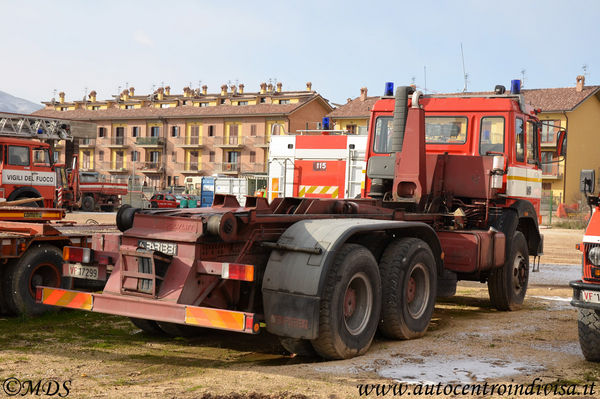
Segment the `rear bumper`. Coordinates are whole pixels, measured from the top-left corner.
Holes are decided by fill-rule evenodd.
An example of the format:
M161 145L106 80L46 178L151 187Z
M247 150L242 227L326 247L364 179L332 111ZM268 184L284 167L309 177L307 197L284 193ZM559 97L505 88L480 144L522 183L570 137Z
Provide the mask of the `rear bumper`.
M577 281L572 281L568 284L573 288L573 296L571 301L571 305L575 307L582 308L598 310L600 311L600 304L598 303L587 302L582 300L581 290L586 290L600 292L600 284L592 284L584 282L580 280L575 280Z
M225 330L251 334L257 334L260 330L259 318L257 314L181 304L137 297L131 297L120 295L113 295L105 293L100 294L37 286L36 302L54 306L85 310L101 313L188 325L200 327Z

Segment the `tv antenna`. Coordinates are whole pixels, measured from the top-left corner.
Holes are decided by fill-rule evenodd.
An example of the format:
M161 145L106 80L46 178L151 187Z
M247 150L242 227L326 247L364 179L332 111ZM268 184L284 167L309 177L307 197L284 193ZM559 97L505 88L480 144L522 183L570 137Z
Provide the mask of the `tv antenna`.
M524 88L525 84L525 79L526 69L521 69L521 71L520 72L522 77L521 82L521 88Z
M464 54L462 42L461 43L460 45L461 49L461 55L463 72L464 82L463 93L466 92L467 92L468 80L468 75L466 72L464 58Z
M427 77L426 66L424 66L424 92L427 92Z
M588 77L588 71L587 73L588 67L587 63L586 65L585 63L582 67L583 73L586 78Z

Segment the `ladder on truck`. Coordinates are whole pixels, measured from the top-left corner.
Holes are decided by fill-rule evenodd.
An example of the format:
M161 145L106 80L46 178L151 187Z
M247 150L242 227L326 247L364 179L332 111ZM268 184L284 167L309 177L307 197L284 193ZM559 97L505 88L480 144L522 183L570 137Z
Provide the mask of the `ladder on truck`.
M81 124L81 122L76 122L64 120L49 118L38 117L30 115L15 114L7 113L0 113L0 136L4 136L24 138L33 138L47 140L68 140L73 141L72 130L73 124ZM84 126L87 123L83 122Z

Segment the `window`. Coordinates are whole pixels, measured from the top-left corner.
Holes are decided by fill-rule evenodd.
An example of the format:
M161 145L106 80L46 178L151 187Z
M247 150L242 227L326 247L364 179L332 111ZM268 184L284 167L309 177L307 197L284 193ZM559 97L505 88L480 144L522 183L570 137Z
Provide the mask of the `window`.
M173 178L173 182L174 186L178 186L179 184L179 176L174 176Z
M101 162L105 161L104 160L104 151L102 150L100 150L98 154L98 160Z
M373 147L374 152L379 153L389 153L391 149L391 141L392 123L393 117L378 117L376 121L375 134L374 140Z
M53 155L54 163L59 163L60 161L60 155L61 155L59 151L55 151L54 153L53 151Z
M64 111L68 111L68 107L61 107L61 109L59 110Z
M226 99L225 101L225 99L221 99L220 102L220 104L225 104Z
M171 184L172 176L167 176L167 186L171 186Z
M171 136L174 137L179 137L179 126L172 126L171 132Z
M170 108L172 105L173 104L160 104L160 108Z
M525 162L525 143L524 124L522 119L516 117L515 124L515 154L517 162Z
M37 148L33 149L33 156L34 164L41 165L45 165L50 166L50 159L49 150L44 148ZM87 151L83 153L87 153L89 157L89 151Z
M172 162L176 162L177 160L176 152L173 151L171 154L171 156Z
M98 137L103 138L101 137L105 137L106 133L106 128L104 127L99 127L98 130Z
M252 136L256 136L257 134L257 126L254 124L253 123L250 127L250 135Z
M29 147L17 146L8 146L8 164L18 166L30 166L30 158Z
M503 117L485 117L481 119L480 136L479 151L480 155L487 155L488 152L493 152L504 153L504 136L505 122Z
M426 142L429 144L462 144L466 143L467 135L467 117L448 117L434 116L425 118L425 126Z
M255 151L251 151L250 154L250 163L255 163L256 161L256 153Z
M215 153L214 151L210 151L209 154L209 162L213 162L214 164L215 160Z
M248 105L248 101L239 101L238 104L238 106L246 106Z
M152 126L150 129L150 136L153 137L159 137L160 133L160 127L158 126Z
M288 99L281 99L283 100L279 100L279 104L286 105L286 104L290 104L290 100Z
M541 142L543 144L547 144L556 145L557 136L560 130L561 122L558 120L548 120L542 121Z
M132 126L132 137L138 137L139 135L139 128L138 126L134 126L133 128Z
M213 137L214 135L214 128L216 128L212 125L211 124L208 128L208 135L209 137Z
M160 162L160 152L158 151L150 151L148 155L149 157L149 161L153 163L157 163Z
M197 125L193 125L195 126L191 126L190 131L190 135L189 144L199 144L200 127Z
M125 105L125 109L134 109L134 105Z
M231 151L227 152L227 162L234 164L236 164L238 161L240 154L238 151Z
M124 129L125 131L124 127L117 127L116 130L116 137L124 137Z
M140 156L139 151L131 151L131 158L132 162L140 161L139 160Z
M262 103L266 103L266 98L265 97L261 97L259 102Z
M81 160L81 164L80 164L82 169L90 169L90 159L91 161L90 151L83 151L83 156Z
M356 134L357 126L358 125L352 124L346 126L346 130L347 130L349 134Z
M208 107L209 105L209 103L205 102L201 102L199 106L202 107Z
M100 108L100 106L92 106L91 109L94 110L99 110Z
M527 157L528 163L533 163L533 164L537 163L538 159L538 152L537 137L538 137L536 129L536 125L531 121L527 121Z

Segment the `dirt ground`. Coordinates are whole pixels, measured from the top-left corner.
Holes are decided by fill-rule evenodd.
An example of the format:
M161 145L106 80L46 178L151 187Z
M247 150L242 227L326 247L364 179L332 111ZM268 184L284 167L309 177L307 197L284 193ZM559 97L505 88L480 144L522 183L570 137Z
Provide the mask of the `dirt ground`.
M324 361L289 356L279 345L277 338L266 333L254 336L216 331L203 331L195 338L171 338L148 336L133 326L126 318L75 311L62 311L37 318L0 318L0 383L10 377L26 380L53 379L62 382L71 380L69 398L251 398L256 399L359 398L358 384L392 384L406 381L413 389L420 382L448 384L466 383L473 384L529 384L535 381L552 387L575 385L583 398L584 384L600 384L600 365L584 361L577 338L577 311L568 304L571 292L566 282L545 282L543 264L536 284L531 285L523 309L513 312L498 312L490 306L486 285L475 283L460 283L456 297L438 301L429 330L423 338L407 341L390 341L378 336L366 356L343 361ZM582 231L544 230L546 250L541 263L566 263L577 269L580 256L573 246L581 239ZM75 218L86 218L90 215L71 214Z

